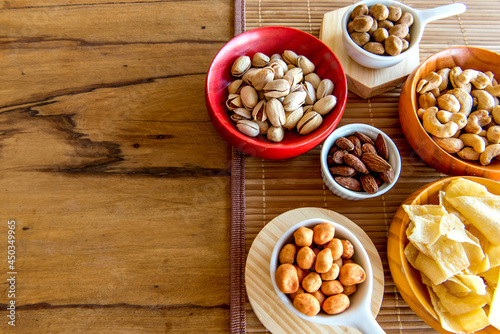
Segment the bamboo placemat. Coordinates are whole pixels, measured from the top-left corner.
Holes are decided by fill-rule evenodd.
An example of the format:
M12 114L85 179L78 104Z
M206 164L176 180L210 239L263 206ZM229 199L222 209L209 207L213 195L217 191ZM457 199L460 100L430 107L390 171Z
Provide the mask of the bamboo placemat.
M437 333L411 311L398 292L389 271L386 248L388 230L394 214L402 201L414 191L425 184L445 176L422 162L410 147L401 131L398 116L399 87L378 96L364 100L349 92L346 109L339 126L356 122L369 124L381 129L394 140L400 151L403 165L400 179L391 191L377 198L358 202L344 200L334 195L324 185L321 177L319 157L321 145L297 158L281 161L274 161L245 156L245 240L247 253L253 240L265 224L285 211L302 207L320 207L329 209L344 215L362 227L372 239L382 258L385 276L385 289L383 303L377 319L387 333ZM500 1L463 1L468 7L464 14L428 23L420 47L421 60L442 49L457 46L479 46L500 53ZM244 30L273 25L286 26L300 29L318 37L323 15L328 12L350 5L356 1L293 0L289 1L265 0L245 0L243 8L245 21L240 25ZM267 333L246 301L246 333ZM416 1L401 1L415 8L422 9L449 4L456 1ZM235 4L242 5L242 0L235 0Z

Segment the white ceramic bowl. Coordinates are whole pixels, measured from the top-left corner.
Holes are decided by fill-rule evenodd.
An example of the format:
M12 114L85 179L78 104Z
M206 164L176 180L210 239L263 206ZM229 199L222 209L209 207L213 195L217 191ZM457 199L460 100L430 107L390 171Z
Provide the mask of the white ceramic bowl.
M397 147L392 140L382 131L372 126L359 123L353 123L341 127L337 129L331 134L327 138L323 144L321 151L321 170L324 182L333 193L345 199L352 200L359 200L376 197L385 193L391 189L397 181L400 175L401 169L401 158ZM363 191L359 192L350 190L343 187L336 182L328 169L327 157L330 149L339 137L346 137L354 134L357 131L367 135L375 141L378 134L382 134L386 142L389 152L389 157L388 161L394 170L394 179L392 183L385 183L380 186L378 192L371 194Z
M384 68L396 65L405 59L407 55L411 54L412 50L418 48L425 29L426 24L432 21L453 15L457 15L465 12L466 7L463 3L458 3L447 5L425 10L418 10L397 1L389 0L365 0L356 3L349 8L345 13L342 19L342 37L345 48L350 57L363 66L371 68ZM354 8L358 5L365 4L369 7L377 3L389 6L397 6L401 7L402 11L411 13L414 18L414 22L410 28L410 32L411 40L408 49L400 54L395 56L382 56L371 53L365 50L354 42L350 37L347 31L347 24Z
M271 280L274 288L280 299L294 314L303 319L311 322L326 325L356 327L364 333L384 333L376 321L371 312L371 306L373 286L373 272L371 263L368 254L359 240L355 235L342 225L332 221L316 218L305 220L296 224L286 231L279 239L274 247L271 257L270 268ZM298 228L303 226L311 228L320 223L331 223L335 228L335 237L348 240L353 244L354 252L353 261L361 266L365 270L366 278L364 282L359 284L355 293L349 296L350 302L349 308L345 311L336 315L329 315L322 311L316 316L308 316L298 311L293 305L292 301L283 293L278 289L275 279L275 273L279 265L278 258L279 253L284 245L293 241L293 234Z

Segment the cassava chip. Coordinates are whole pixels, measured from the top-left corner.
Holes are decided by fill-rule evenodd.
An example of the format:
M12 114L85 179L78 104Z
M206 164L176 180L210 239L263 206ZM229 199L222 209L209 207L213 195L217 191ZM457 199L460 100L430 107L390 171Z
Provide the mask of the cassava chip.
M470 196L458 196L460 197L451 198L450 203L458 209L462 214L469 221L487 238L489 242L495 245L500 245L500 197L483 197L479 198Z
M471 196L480 197L487 196L491 195L491 194L486 187L480 184L470 180L460 178L455 180L451 181L445 189L445 199L448 200L455 197L464 196Z
M492 298L492 303L491 301L488 317L488 319L491 325L500 330L500 289L496 288L496 289ZM497 284L496 283L497 288L500 283L500 271L499 273L497 269L497 280L496 278Z

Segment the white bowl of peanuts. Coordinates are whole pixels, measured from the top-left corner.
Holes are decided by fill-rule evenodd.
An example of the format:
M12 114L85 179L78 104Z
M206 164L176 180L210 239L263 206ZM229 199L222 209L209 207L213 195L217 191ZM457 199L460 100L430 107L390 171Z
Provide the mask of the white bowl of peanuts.
M274 288L280 299L293 314L305 320L324 325L355 327L365 333L384 333L370 311L373 287L373 272L371 263L368 255L362 244L352 232L342 225L328 220L314 218L305 220L293 226L282 235L275 245L271 258L270 267L271 278Z

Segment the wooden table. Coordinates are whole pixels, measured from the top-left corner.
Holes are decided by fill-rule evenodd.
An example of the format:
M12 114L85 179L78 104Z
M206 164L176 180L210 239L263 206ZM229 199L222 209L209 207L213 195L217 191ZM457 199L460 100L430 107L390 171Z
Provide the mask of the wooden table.
M227 332L229 321L229 286L230 148L215 131L206 112L204 94L206 72L214 55L233 35L233 2L228 0L200 1L9 0L0 2L0 277L3 284L0 302L0 333L174 333ZM11 239L15 261L8 265L8 226L15 226L15 239ZM15 327L8 324L8 304L15 302ZM13 286L16 296L8 295ZM12 275L16 284L8 282Z

